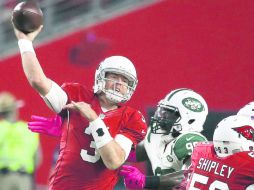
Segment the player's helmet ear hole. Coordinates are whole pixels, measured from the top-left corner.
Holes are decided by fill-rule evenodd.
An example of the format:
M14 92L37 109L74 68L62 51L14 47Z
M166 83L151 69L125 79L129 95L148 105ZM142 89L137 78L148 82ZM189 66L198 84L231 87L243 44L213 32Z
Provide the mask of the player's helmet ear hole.
M195 120L196 119L192 119L188 121L188 124L192 124Z

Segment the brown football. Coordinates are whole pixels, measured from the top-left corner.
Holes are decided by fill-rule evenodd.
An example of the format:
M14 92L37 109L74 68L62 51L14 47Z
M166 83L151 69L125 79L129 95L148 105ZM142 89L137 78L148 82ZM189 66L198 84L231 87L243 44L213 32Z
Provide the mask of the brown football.
M43 24L43 15L42 11L36 2L29 0L31 1L22 2L16 5L12 13L12 21L15 27L19 30L26 34L34 31L39 28L39 26Z

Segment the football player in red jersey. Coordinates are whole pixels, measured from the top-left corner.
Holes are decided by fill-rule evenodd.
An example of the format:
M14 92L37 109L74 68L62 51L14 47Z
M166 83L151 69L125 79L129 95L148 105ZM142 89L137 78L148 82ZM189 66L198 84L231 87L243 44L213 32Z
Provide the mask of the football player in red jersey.
M147 127L144 118L140 112L130 107L121 104L130 99L137 86L137 77L135 68L131 61L125 57L121 56L115 56L109 57L102 61L95 74L95 82L93 91L82 85L75 83L65 83L61 87L45 75L35 54L33 47L32 42L40 31L42 27L36 31L26 35L14 28L21 54L23 70L31 86L41 95L48 106L62 117L62 127L59 157L57 161L56 168L50 179L50 189L53 190L101 190L108 190L113 189L118 180L118 169L125 161L128 156L132 146L143 140L146 133Z
M250 117L239 115L233 115L235 116L230 116L222 120L218 125L214 132L213 139L213 143L201 143L196 146L193 153L190 170L192 171L188 180L187 189L190 190L213 190L217 189L224 190L250 190L254 189L254 154L253 150L254 146L254 124Z

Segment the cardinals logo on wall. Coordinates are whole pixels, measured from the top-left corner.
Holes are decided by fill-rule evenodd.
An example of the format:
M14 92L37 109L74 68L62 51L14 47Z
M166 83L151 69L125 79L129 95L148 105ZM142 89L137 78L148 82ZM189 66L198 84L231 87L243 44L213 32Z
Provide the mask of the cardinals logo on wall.
M241 127L233 128L237 133L238 131L238 134L243 136L244 137L248 140L254 140L254 131L252 127L250 126L243 126Z

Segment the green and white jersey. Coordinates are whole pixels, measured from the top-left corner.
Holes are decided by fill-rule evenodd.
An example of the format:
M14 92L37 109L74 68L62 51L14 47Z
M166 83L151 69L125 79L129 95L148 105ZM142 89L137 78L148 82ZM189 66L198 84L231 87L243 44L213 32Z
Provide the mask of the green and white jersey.
M172 173L172 172L181 170L184 164L184 160L192 154L194 147L198 142L203 141L207 141L206 137L199 133L195 132L187 132L180 135L175 139L167 135L158 134L154 134L149 130L147 135L144 141L144 145L148 156L152 166L153 173L157 176L164 175L168 173Z

